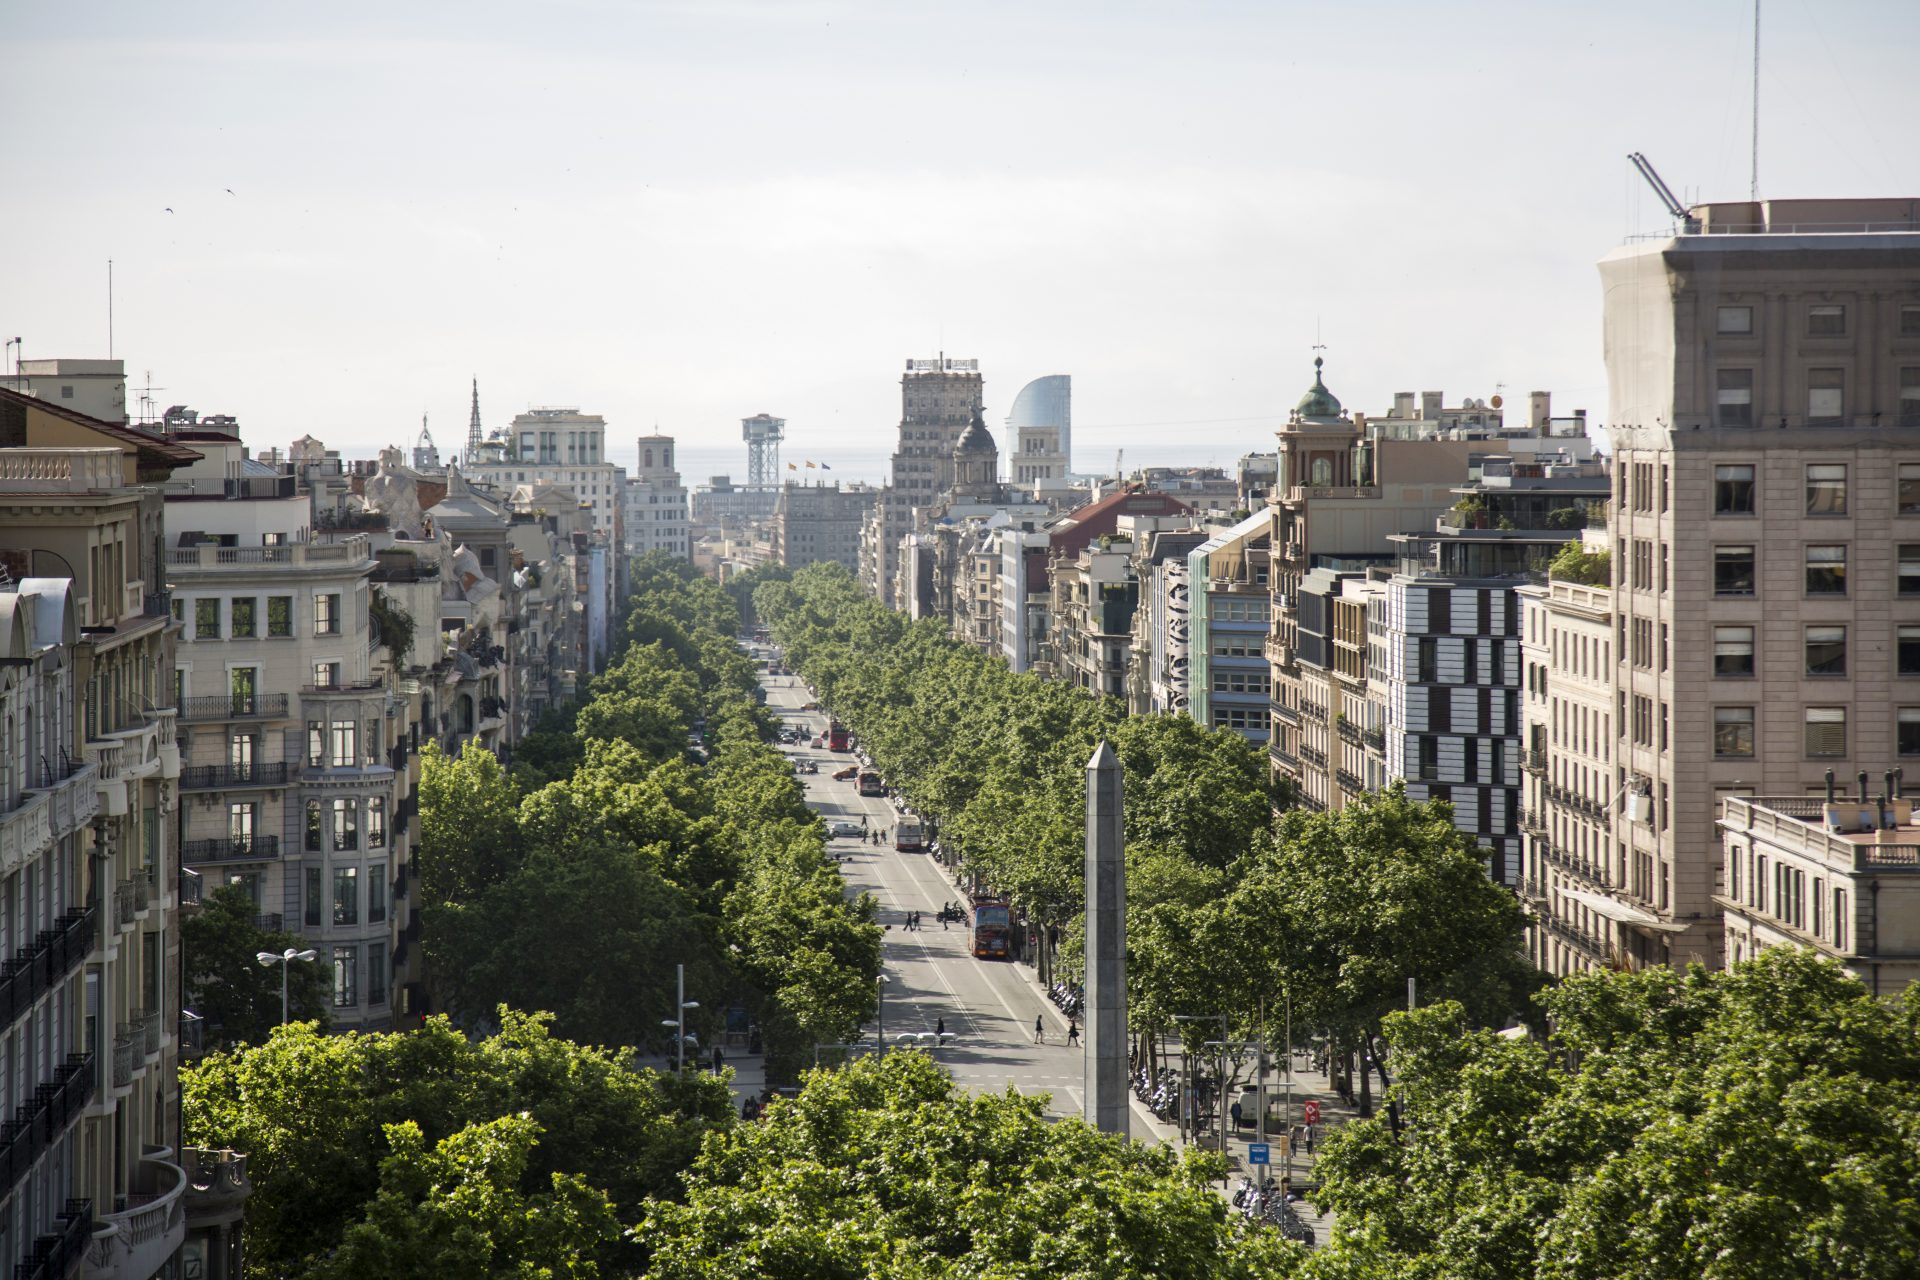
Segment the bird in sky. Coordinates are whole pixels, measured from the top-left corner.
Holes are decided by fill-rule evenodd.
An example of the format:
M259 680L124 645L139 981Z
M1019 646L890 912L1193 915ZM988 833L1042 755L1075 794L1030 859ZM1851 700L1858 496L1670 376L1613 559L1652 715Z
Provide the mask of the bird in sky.
M231 188L224 189L227 194L231 195L235 194Z
M171 215L175 212L171 207L167 207L163 210Z

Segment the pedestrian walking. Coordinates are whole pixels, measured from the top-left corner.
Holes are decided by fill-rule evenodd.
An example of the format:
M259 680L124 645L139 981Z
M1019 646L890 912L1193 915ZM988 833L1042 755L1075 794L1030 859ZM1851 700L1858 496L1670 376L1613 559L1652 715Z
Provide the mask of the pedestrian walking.
M1079 1034L1076 1020L1070 1018L1067 1040L1068 1046L1075 1046L1079 1044Z
M1034 1040L1036 1044L1044 1043L1043 1022L1043 1016L1036 1016L1034 1031Z
M936 1036L944 1036L945 1033L944 1018L942 1017L937 1019L936 1032Z
M1233 1125L1236 1132L1243 1127L1243 1107L1241 1101L1237 1099L1231 1105L1230 1112Z
M1308 1155L1312 1155L1314 1152L1316 1126L1312 1125L1306 1126L1306 1150Z

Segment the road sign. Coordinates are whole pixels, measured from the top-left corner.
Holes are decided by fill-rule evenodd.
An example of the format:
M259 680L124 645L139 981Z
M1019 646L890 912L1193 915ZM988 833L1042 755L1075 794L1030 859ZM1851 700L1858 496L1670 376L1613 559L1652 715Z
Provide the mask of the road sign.
M1303 1103L1303 1114L1305 1122L1309 1124L1317 1124L1320 1119L1320 1105L1318 1101L1309 1099Z
M1265 1143L1250 1143L1248 1147L1248 1164L1253 1165L1270 1165L1269 1151L1269 1145Z

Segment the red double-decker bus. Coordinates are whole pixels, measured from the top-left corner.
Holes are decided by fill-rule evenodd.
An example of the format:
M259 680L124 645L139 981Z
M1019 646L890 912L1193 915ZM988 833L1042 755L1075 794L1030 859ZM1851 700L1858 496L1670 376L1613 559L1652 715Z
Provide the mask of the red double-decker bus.
M848 730L837 721L831 722L827 734L827 746L830 751L843 752L850 749Z
M1007 959L1010 953L1011 920L1009 903L1004 898L981 898L974 901L973 908L973 955L978 958Z

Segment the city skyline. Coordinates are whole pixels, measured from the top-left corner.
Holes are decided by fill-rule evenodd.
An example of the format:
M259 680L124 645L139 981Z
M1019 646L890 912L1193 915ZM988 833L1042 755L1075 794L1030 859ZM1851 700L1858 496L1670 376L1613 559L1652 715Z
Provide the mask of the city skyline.
M1543 389L1605 423L1596 260L1626 235L1664 230L1665 216L1623 157L1644 149L1685 198L1736 198L1746 193L1752 7L1741 0L1676 13L1647 4L1609 10L1610 22L1509 4L1445 13L1396 4L1356 11L1215 4L1165 14L1072 7L1036 14L996 5L903 12L860 5L548 5L535 17L500 6L385 14L365 6L314 18L226 5L185 17L114 4L80 14L28 4L11 25L23 70L3 91L16 117L36 122L37 183L0 203L23 253L0 324L30 358L107 354L107 259L115 260L115 355L127 359L131 397L152 369L157 401L234 414L263 447L310 432L352 455L411 440L425 411L446 451L465 423L468 378L478 376L490 426L534 404L572 404L605 415L615 441L667 430L691 457L736 449L738 418L765 409L788 417L800 457L865 452L892 434L903 358L937 353L980 359L996 429L1021 385L1048 372L1074 375L1077 467L1167 442L1221 463L1270 441L1325 343L1329 382L1351 406L1378 412L1397 390L1445 389L1449 401ZM1920 33L1920 13L1890 3L1768 13L1762 75L1761 196L1897 194L1920 145L1881 126L1912 103L1895 63ZM1660 93L1612 93L1624 68ZM96 90L145 78L160 87L137 96ZM1823 96L1807 90L1806 71L1834 77Z

